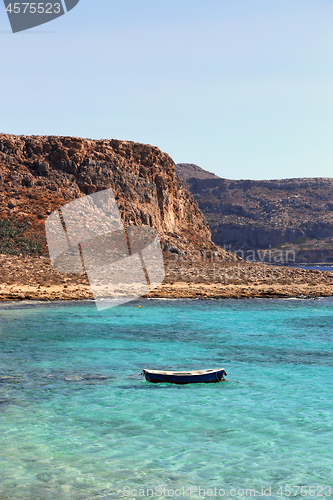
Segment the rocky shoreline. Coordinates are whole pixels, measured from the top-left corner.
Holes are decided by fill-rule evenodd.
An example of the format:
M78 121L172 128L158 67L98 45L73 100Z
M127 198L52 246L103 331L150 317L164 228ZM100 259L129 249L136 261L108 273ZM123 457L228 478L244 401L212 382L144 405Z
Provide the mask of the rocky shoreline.
M305 298L328 297L333 296L333 272L325 272L284 267L270 266L263 264L239 261L199 262L176 260L174 256L165 259L166 278L161 285L146 296L150 298L259 298ZM25 300L42 301L81 300L94 299L86 274L62 274L54 271L47 257L14 256L0 255L0 301L21 301Z
M194 197L176 174L175 165L171 158L154 146L119 140L104 140L96 141L74 137L38 136L19 136L0 134L0 301L23 300L51 301L92 299L93 295L86 274L62 274L53 269L48 254L45 227L47 217L66 203L103 190L112 189L124 227L143 226L157 230L164 253L165 279L160 286L149 293L147 297L176 298L318 297L333 295L333 273L284 267L279 264L289 261L273 258L269 249L269 265L265 264L265 254L252 257L233 254L229 248L222 248L212 242L210 228ZM323 236L329 233L333 216L333 205L329 202L333 179L301 180L302 196L289 196L300 185L298 180L270 181L230 181L218 178L193 165L184 169L188 173L194 172L198 190L206 186L212 196L212 202L220 204L220 195L223 191L223 218L229 212L238 224L244 237L250 219L243 214L242 206L248 204L257 215L269 215L270 224L288 216L286 207L293 206L293 221L298 223L304 213L313 216L313 206L303 206L310 193L314 203L326 202ZM275 199L266 205L268 191ZM100 283L100 289L105 293L105 283ZM115 293L124 293L118 288Z

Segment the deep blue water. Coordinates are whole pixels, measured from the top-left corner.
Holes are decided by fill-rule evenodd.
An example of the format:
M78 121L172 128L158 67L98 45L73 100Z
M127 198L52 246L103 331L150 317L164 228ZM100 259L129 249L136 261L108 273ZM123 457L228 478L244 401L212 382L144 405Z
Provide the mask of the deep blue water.
M333 272L333 265L328 264L326 265L318 265L312 264L314 265L308 264L292 264L287 267L294 267L303 269L308 270L317 270L322 271Z
M0 309L0 499L48 500L125 498L124 494L131 489L133 498L147 497L147 487L151 498L169 498L177 489L179 498L188 498L188 488L192 487L191 498L200 498L197 488L202 487L201 495L210 488L224 489L229 497L242 498L242 490L254 488L258 497L263 488L272 487L272 493L264 498L288 498L278 493L280 486L314 486L316 495L326 498L330 490L319 487L332 486L333 400L333 300L143 300L98 313L93 303L2 305ZM224 367L231 382L180 386L149 384L138 375L144 367L179 370ZM293 488L292 498L311 498L300 494ZM160 495L157 486L170 489ZM230 495L230 487L240 491Z
M306 264L288 263L284 263L280 266L287 267L298 268L308 270L316 270L329 272L333 272L333 265L331 264ZM267 265L271 265L275 266L281 264L271 263L264 263Z

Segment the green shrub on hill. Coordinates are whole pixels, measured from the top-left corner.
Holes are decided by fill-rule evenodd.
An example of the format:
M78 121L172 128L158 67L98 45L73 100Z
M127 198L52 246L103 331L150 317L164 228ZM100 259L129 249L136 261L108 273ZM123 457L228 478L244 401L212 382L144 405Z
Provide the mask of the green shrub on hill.
M37 254L41 254L42 249L42 245L38 238L38 235L34 235L35 239L28 238L23 235L29 225L25 222L14 222L8 218L0 221L0 254L14 255L27 254L32 255Z

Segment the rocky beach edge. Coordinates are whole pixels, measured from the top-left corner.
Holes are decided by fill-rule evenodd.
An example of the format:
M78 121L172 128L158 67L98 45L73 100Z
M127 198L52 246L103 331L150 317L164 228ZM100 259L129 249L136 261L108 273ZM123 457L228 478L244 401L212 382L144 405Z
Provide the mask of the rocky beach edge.
M166 277L162 284L144 297L151 298L291 298L304 298L329 297L333 296L333 272L325 272L288 267L284 267L241 261L201 262L189 262L176 260L172 258L165 258L165 267ZM86 274L61 274L53 269L47 257L16 256L0 255L0 301L14 301L31 300L46 301L79 300L94 299Z

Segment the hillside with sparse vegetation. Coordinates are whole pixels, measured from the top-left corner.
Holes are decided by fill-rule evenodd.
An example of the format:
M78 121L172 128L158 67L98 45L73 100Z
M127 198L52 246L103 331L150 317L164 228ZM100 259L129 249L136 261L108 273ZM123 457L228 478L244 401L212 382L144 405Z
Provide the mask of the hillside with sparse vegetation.
M263 250L273 248L277 250L294 250L298 262L333 262L333 178L309 178L270 180L232 180L215 177L196 166L191 168L185 164L178 164L175 171L182 179L197 201L209 224L214 243L232 250Z

